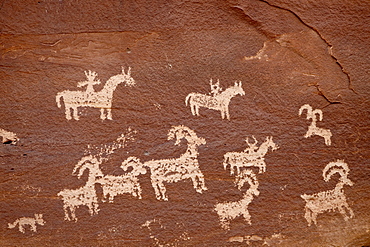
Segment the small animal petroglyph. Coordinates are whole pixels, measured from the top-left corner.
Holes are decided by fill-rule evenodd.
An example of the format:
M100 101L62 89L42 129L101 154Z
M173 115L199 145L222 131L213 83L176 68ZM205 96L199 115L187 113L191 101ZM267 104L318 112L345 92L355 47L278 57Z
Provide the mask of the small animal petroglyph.
M312 110L312 107L308 104L304 104L299 110L299 115L301 115L305 109L306 111L307 109L307 119L312 119L311 125L308 128L308 130L304 137L307 138L316 135L323 137L326 145L331 145L331 138L332 134L330 130L328 129L320 128L316 126L316 124L317 120L322 121L323 119L323 114L321 110L319 109ZM319 119L317 119L317 114L319 117Z
M229 87L224 92L219 86L219 81L214 85L211 78L211 95L206 95L198 93L192 93L188 94L185 100L186 107L190 103L190 107L192 115L196 115L199 116L199 108L204 107L206 108L220 111L222 119L226 118L230 121L229 108L230 99L237 95L245 95L241 82L235 82L234 86Z
M19 139L17 137L15 133L9 131L3 130L5 129L0 129L0 136L2 136L2 143L5 144L14 144L12 145L16 144L16 143Z
M239 190L242 188L245 183L248 183L250 186L248 190L244 194L242 199L238 201L232 202L228 202L220 203L216 204L215 209L219 217L220 223L222 228L226 230L230 230L230 221L238 217L239 216L243 216L246 222L251 225L250 215L248 210L248 206L253 200L254 196L258 196L260 192L258 190L259 183L253 171L248 169L243 171L237 175L236 180L236 184Z
M22 217L16 220L12 223L8 223L8 228L11 228L9 229L15 228L18 224L19 228L19 231L23 233L25 233L25 228L28 224L30 226L30 230L34 232L36 232L37 231L36 224L43 225L45 224L45 221L43 219L43 215L41 214L34 214L35 217L34 218L28 217Z
M139 182L138 176L147 172L143 165L138 158L134 157L130 157L126 159L126 160L122 162L121 168L125 171L127 171L129 167L132 167L132 170L120 176L106 175L95 182L102 185L103 194L104 196L104 200L107 200L109 194L109 202L112 203L116 195L128 193L140 199L142 199L141 195L142 191Z
M310 195L305 194L300 196L306 201L305 210L305 217L308 223L309 227L313 221L316 226L317 222L316 219L318 214L323 213L327 211L333 211L337 209L342 216L343 216L345 221L354 216L354 214L352 210L349 206L347 202L346 197L343 190L343 186L346 185L352 186L353 182L347 178L348 174L350 170L347 164L342 160L338 160L335 162L331 162L327 164L323 171L323 175L324 181L328 182L332 176L337 172L340 176L339 181L336 185L334 189L317 193ZM349 216L347 215L345 210L348 210Z
M163 182L172 183L177 182L181 180L190 179L192 180L194 189L199 193L203 191L207 190L205 184L203 175L199 168L198 159L198 146L206 144L205 139L198 137L194 131L187 127L182 125L178 126L175 126L171 128L168 134L168 140L176 139L175 145L179 145L182 138L188 141L186 152L176 159L171 159L153 160L145 162L142 166L150 168L151 174L151 180L155 193L157 199L167 201L166 188Z
M259 168L259 173L266 172L266 164L264 158L270 147L273 152L280 147L273 142L272 137L266 137L266 141L259 146L258 148L257 145L258 142L253 135L254 143L249 143L248 137L245 142L249 145L244 151L240 152L229 152L224 155L224 160L223 165L225 170L229 164L230 166L230 171L232 176L234 173L234 169L237 168L237 174L239 174L241 167L250 167L254 166Z
M79 82L77 86L80 87L87 86L86 91L72 91L66 90L62 92L57 93L56 100L58 107L61 108L61 98L63 98L65 107L65 114L67 119L70 120L72 119L71 110L73 111L73 117L75 120L79 120L78 111L78 107L89 107L100 108L100 117L102 120L106 119L112 120L112 115L111 110L113 97L113 93L119 84L125 82L125 86L131 86L135 85L135 81L131 76L131 69L129 68L126 75L122 67L122 74L120 74L113 76L105 83L104 87L101 91L97 92L94 91L93 85L100 84L100 80L94 80L98 73L89 71L89 72L84 71L88 81Z

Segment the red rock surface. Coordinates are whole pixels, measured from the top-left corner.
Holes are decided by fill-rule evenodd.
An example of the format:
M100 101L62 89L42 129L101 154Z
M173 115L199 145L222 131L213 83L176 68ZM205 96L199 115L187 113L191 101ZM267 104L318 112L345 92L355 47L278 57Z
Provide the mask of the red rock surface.
M0 145L0 209L0 246L240 246L370 246L370 204L369 85L370 1L364 1L247 0L243 1L101 1L43 0L9 1L0 2L0 94L0 128L15 133L19 139L15 145L5 144ZM171 126L186 125L207 141L198 150L198 161L208 189L201 194L194 190L191 179L166 184L168 201L157 201L150 179L150 171L139 176L143 199L127 194L116 196L113 203L102 202L102 187L96 183L100 212L90 217L86 206L82 206L76 210L77 222L64 220L63 203L57 192L83 186L87 179L87 172L79 179L71 173L90 146L108 145L129 128L138 131L124 148L118 149L101 164L103 174L122 175L121 163L130 156L138 157L142 162L178 157L186 151L186 140L175 146L174 140L166 140ZM241 217L231 220L230 231L222 229L214 208L217 203L240 200L245 190L239 191L234 185L235 177L223 168L223 155L228 152L245 150L247 136L251 142L253 135L261 145L267 136L272 136L279 149L265 154L266 172L260 173L255 168L260 194L247 206L251 217L251 226ZM66 120L63 103L58 109L55 96L65 90L84 90L76 87L77 83L86 79L83 71L96 71L102 83L93 87L99 92L110 77L121 73L121 67L131 67L131 75L137 83L134 87L118 86L113 95L112 120L101 120L99 109L89 107L79 108L80 120ZM355 217L346 221L338 211L319 213L316 224L308 226L305 216L305 201L299 196L333 189L339 178L338 173L327 183L322 176L324 166L338 159L345 161L350 169L348 177L354 184L343 189ZM210 78L225 89L241 80L245 96L236 96L229 102L230 120L222 119L219 111L200 108L200 116L193 116L184 99L191 92L210 93ZM304 137L311 120L297 114L304 103L323 111L323 121L317 122L319 127L332 130L331 146L326 145L320 136ZM27 227L24 234L15 229L9 229L7 225L22 217L33 217L36 212L42 214L46 225L37 225L37 233Z

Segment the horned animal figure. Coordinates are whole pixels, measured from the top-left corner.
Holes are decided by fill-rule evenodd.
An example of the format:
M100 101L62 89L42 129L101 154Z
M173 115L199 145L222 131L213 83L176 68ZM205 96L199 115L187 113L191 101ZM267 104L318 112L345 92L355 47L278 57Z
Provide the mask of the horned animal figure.
M239 174L237 176L236 180L236 184L239 190L242 188L245 183L248 183L250 186L248 190L244 194L242 199L238 201L232 202L228 202L220 203L216 204L215 209L219 217L221 227L226 230L230 230L230 221L240 216L243 216L246 222L251 225L250 215L248 209L248 205L251 203L255 196L258 196L260 192L258 189L259 183L253 171L248 169L249 170L244 170Z
M101 184L103 192L104 198L103 200L107 200L109 194L109 202L112 203L116 195L128 193L140 199L142 199L141 195L142 191L139 182L138 176L141 174L146 174L146 170L143 166L139 159L135 157L130 157L126 159L126 160L122 162L121 168L125 171L127 171L129 167L133 167L131 171L119 176L106 175L95 182Z
M88 179L85 185L79 188L75 189L65 189L59 192L57 196L61 196L64 204L65 220L72 220L77 221L75 210L81 206L87 206L89 210L90 215L98 214L99 210L98 206L98 199L95 188L95 183L99 178L104 176L99 167L101 161L96 158L97 157L89 156L83 158L75 167L72 174L76 174L77 170L79 171L77 175L80 179L86 169L89 169L89 174Z
M238 175L240 172L240 168L245 167L259 167L259 173L266 172L266 164L264 158L270 147L272 151L273 151L279 148L277 144L273 143L272 136L266 138L265 142L260 145L260 147L256 147L258 142L253 135L254 143L249 143L248 137L245 142L250 146L241 152L229 152L224 155L224 160L223 164L225 171L228 165L230 165L230 171L232 176L236 167Z
M308 223L309 227L313 221L316 226L317 222L316 219L318 214L323 213L327 211L333 211L337 209L342 216L343 216L345 221L354 216L354 214L352 210L349 206L347 202L346 197L343 190L343 186L346 185L352 186L353 182L347 178L349 171L348 165L342 160L338 160L335 162L331 162L324 168L323 173L324 181L328 182L334 173L339 173L340 177L338 182L333 190L324 191L310 195L305 194L300 196L306 201L305 210L305 217ZM348 210L349 216L347 215L345 210Z
M199 108L204 107L206 108L220 111L222 119L226 118L230 121L229 108L230 99L237 95L245 95L241 82L235 82L234 86L229 87L224 91L220 93L221 89L220 89L218 84L212 84L211 80L211 87L213 95L211 96L198 93L192 93L188 94L185 100L186 107L190 103L190 106L192 115L196 115L199 116ZM216 85L216 88L212 87Z
M12 145L16 144L16 143L19 139L17 137L15 133L9 131L3 130L5 129L0 129L0 136L2 136L2 143L5 144L14 144Z
M97 93L93 89L93 84L99 84L101 81L93 81L97 75L95 72L88 71L89 73L85 72L86 77L88 78L88 82L80 82L78 85L79 87L87 85L88 86L86 91L72 91L66 90L62 92L57 93L56 100L58 107L61 108L60 100L63 96L65 108L65 113L67 120L72 120L71 110L73 110L73 117L75 120L79 120L78 111L78 107L89 107L100 108L100 118L103 120L107 119L112 120L112 115L111 110L113 97L113 93L117 86L123 82L125 82L125 86L131 86L135 85L135 81L131 76L131 69L129 68L126 75L122 67L122 73L111 77L105 84L103 89Z
M171 128L168 134L168 140L176 139L175 145L179 145L182 138L188 141L186 152L176 159L171 159L153 160L145 162L142 166L150 168L151 174L151 180L155 193L157 199L167 201L166 188L163 183L172 183L187 179L192 179L194 189L199 193L207 189L204 181L204 177L199 168L197 147L206 143L205 139L197 136L195 132L186 126L181 125L179 126L175 126Z
M304 104L299 110L299 115L301 115L305 109L306 111L307 109L307 119L312 119L311 125L308 128L308 130L304 137L307 138L316 135L323 137L327 146L331 145L331 138L332 134L330 130L328 129L320 128L316 126L316 124L317 120L322 121L323 119L323 114L321 110L319 109L312 110L312 107L308 104ZM319 116L319 119L317 119L317 116Z
M19 231L23 233L25 233L25 228L28 224L30 227L31 231L35 232L37 231L36 224L43 225L45 224L45 221L43 219L43 215L41 214L34 214L35 217L34 218L28 217L22 217L16 220L12 223L8 223L8 228L10 228L11 229L16 227L17 224L19 227Z

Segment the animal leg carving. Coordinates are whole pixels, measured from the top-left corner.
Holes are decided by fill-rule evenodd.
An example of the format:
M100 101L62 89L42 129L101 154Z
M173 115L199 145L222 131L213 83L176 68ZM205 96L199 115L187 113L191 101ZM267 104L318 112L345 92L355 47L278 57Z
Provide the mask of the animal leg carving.
M75 120L79 120L78 112L78 108L76 107L71 108L73 109L73 116Z
M104 113L104 108L101 108L100 111L101 115L100 113L100 118L103 120L107 119L106 118L106 117Z
M65 107L65 112L66 118L67 120L71 120L72 119L71 112L71 108L68 106Z

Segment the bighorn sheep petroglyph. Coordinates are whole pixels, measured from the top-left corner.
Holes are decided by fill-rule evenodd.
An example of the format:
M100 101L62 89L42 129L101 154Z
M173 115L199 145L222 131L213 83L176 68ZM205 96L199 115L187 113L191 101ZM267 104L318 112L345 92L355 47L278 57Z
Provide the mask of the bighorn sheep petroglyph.
M226 230L230 230L230 221L238 217L239 216L243 216L246 222L251 225L250 215L248 210L248 206L252 201L254 197L259 195L258 187L259 183L253 171L248 169L249 170L244 170L238 174L236 180L236 184L239 190L242 188L245 183L248 183L250 186L248 190L244 194L242 199L238 201L232 202L228 202L220 203L216 204L215 209L219 217L221 227Z
M240 152L229 152L224 155L224 160L223 165L225 170L229 164L230 166L230 171L232 176L234 173L234 169L237 168L237 175L240 171L240 168L245 167L250 167L254 166L259 168L259 173L266 172L266 164L264 158L270 147L273 152L280 147L273 142L272 137L266 137L265 142L261 144L259 148L257 146L258 141L253 135L254 143L249 143L248 137L245 142L249 145L244 151Z
M75 213L76 209L82 206L87 206L89 210L90 215L98 214L99 210L98 206L98 199L95 188L95 184L97 179L104 176L104 175L99 168L100 162L96 157L89 156L82 159L75 167L73 173L74 175L79 169L78 178L80 178L86 169L89 169L88 179L85 185L79 188L75 189L65 189L59 192L57 196L61 196L64 204L65 220L70 220L78 221Z
M176 159L171 159L153 160L145 162L142 166L150 168L151 174L151 180L157 200L168 200L166 193L166 188L164 185L165 182L172 183L187 179L192 179L194 189L199 193L207 189L204 181L204 177L199 168L198 159L198 146L206 143L205 139L197 136L195 132L186 126L181 125L179 126L175 126L171 128L168 134L168 140L176 139L175 145L179 145L182 138L188 141L186 152Z
M235 82L235 85L228 88L222 92L219 91L223 90L219 88L219 84L213 84L211 79L211 85L212 95L206 95L198 93L191 93L186 96L185 102L186 106L190 104L191 111L192 115L196 115L199 116L199 108L204 107L206 108L220 111L222 119L226 118L230 121L229 108L229 104L232 98L237 95L245 95L241 82Z
M11 229L16 227L17 224L19 227L19 231L23 233L25 233L25 228L28 224L30 226L30 230L34 232L38 231L37 230L36 224L43 225L45 224L45 221L43 219L43 215L41 214L34 214L35 217L34 218L28 217L22 217L16 220L12 223L8 223L8 228L10 228Z
M316 124L317 120L322 121L323 119L323 114L321 110L319 109L312 110L312 107L308 104L304 104L299 110L299 115L301 115L305 109L306 111L307 109L307 119L312 119L311 125L308 128L308 130L304 137L307 138L316 135L323 137L326 145L331 145L331 138L332 134L330 130L317 127ZM319 119L317 119L317 114L319 117Z
M138 158L134 157L130 157L123 161L121 167L125 171L127 171L129 167L133 167L131 171L119 176L106 175L95 182L101 184L103 192L104 198L103 200L107 200L109 194L109 202L112 203L116 195L128 193L140 199L142 199L141 195L142 191L139 182L138 176L141 174L146 174L146 170L143 165Z
M77 87L87 86L87 91L72 91L66 90L62 92L57 93L56 100L58 108L61 108L61 99L63 96L65 108L65 113L67 120L72 120L71 111L72 108L73 112L73 117L75 120L79 120L78 111L78 107L89 107L100 108L100 117L102 120L106 119L112 120L112 115L111 110L113 97L113 93L118 85L125 81L125 86L131 86L135 85L135 81L131 76L131 69L129 68L126 75L122 67L122 73L111 77L105 84L102 90L98 92L94 92L93 85L100 84L100 81L95 81L95 77L97 76L97 72L85 72L88 81L78 83ZM107 112L105 115L105 111Z
M343 186L346 185L352 186L353 182L347 178L349 171L348 165L342 160L338 160L335 162L331 162L324 167L323 173L324 181L328 182L332 176L337 172L340 176L339 181L336 185L334 189L317 193L310 195L305 194L300 196L306 201L305 210L305 217L308 223L309 227L313 221L316 226L317 222L316 219L318 214L328 211L333 211L338 209L339 213L343 216L345 221L354 216L354 214L352 210L349 206L347 202L346 197L343 190ZM349 216L347 215L345 210L349 211Z

